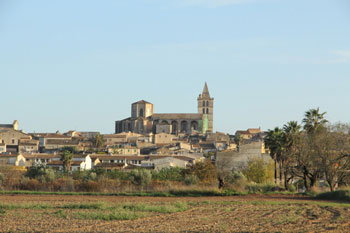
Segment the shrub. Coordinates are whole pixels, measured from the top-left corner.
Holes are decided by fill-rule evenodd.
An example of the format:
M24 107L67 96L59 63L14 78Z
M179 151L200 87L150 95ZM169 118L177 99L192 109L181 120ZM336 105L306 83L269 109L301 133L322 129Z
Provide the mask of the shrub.
M193 166L193 167L185 171L186 174L189 175L193 175L197 177L201 183L208 184L212 184L215 182L217 182L217 170L215 166L210 161L207 161L203 162L199 162L194 165Z
M130 180L132 184L140 186L145 186L149 184L150 184L151 180L152 180L152 176L150 171L143 169L135 169L137 170L132 170L129 174L129 180Z
M282 191L281 187L275 184L248 184L247 186L246 184L246 189L248 192L249 193L266 193L271 192Z
M340 190L332 192L327 192L316 195L317 200L318 199L329 200L346 201L350 201L350 190Z
M57 178L53 183L53 189L56 191L73 191L75 190L75 186L74 181L72 178Z
M242 171L245 176L246 176L248 180L259 184L264 183L272 182L273 180L273 164L271 163L267 164L263 159L259 158L254 158L248 162L248 167Z
M23 177L21 180L21 184L20 188L24 190L33 190L37 191L40 190L41 186L41 183L37 180L35 179L31 179L27 177Z
M91 180L92 181L96 181L97 179L97 174L94 172L90 172L86 173L82 180L84 181L82 182L86 182Z
M191 175L186 175L185 180L184 178L184 183L189 186L190 185L194 185L199 183L199 178L195 175L193 175L189 174Z
M175 167L172 167L168 168L164 168L159 171L153 171L152 174L152 178L153 180L168 181L184 181L184 170L183 168Z
M4 178L4 176L1 172L0 174L0 185L2 185Z
M55 180L56 176L55 172L50 168L45 167L47 166L41 165L32 165L24 175L32 179L38 179L39 181L43 183L48 182L52 182Z
M288 190L291 192L296 192L297 191L295 185L293 184L289 184L288 186Z
M242 172L238 171L233 171L235 172L228 172L222 173L220 176L222 180L223 178L224 183L224 185L223 187L227 189L233 189L237 191L244 191L245 187L247 183L247 179Z

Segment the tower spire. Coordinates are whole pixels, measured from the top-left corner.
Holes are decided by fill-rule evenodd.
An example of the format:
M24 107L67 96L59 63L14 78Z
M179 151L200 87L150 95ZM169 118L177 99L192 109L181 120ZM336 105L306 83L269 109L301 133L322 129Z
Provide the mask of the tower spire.
M210 94L208 88L207 83L206 81L203 89L202 96L202 97L206 97L210 98Z

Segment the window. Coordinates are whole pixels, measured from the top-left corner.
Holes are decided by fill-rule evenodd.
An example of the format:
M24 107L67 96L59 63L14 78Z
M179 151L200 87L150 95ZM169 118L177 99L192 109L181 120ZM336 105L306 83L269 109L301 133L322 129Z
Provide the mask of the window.
M206 114L209 114L209 109L207 107L206 112Z
M12 138L12 144L16 143L15 142L14 138L13 140Z
M144 110L142 109L140 109L140 115L139 113L140 117L142 117L144 116Z
M205 109L203 107L203 114L205 114Z
M203 101L203 107L205 107L205 101Z
M206 102L206 107L209 107L209 101Z

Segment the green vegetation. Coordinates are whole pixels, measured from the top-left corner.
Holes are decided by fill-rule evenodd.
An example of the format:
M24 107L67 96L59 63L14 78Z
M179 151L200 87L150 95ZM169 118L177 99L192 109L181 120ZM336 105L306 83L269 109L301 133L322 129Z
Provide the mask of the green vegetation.
M350 176L348 172L350 169L350 126L345 124L329 124L325 117L325 112L321 113L318 107L317 109L311 109L306 112L303 121L303 126L298 124L296 121L291 121L284 125L282 129L278 127L272 130L269 130L265 139L265 144L269 151L271 156L274 161L274 171L275 183L279 180L286 190L293 189L292 184L301 180L303 183L301 187L304 186L309 191L313 190L318 187L318 181L321 179L325 180L330 191L334 191L337 186L346 186L350 185Z
M65 218L71 215L72 217L80 219L107 220L105 221L114 220L130 220L147 216L150 213L164 213L162 214L181 212L188 210L188 205L184 202L178 202L165 204L161 203L125 203L113 205L109 203L105 202L99 202L95 203L78 203L59 205L53 205L38 203L14 204L0 204L0 214L6 214L6 210L36 209L38 210L49 209L58 210L52 213L58 217ZM74 210L87 210L84 212L73 212L72 214L68 214L64 209L73 211Z
M342 201L350 202L350 190L339 190L332 192L328 192L317 194L315 198L323 200L327 200Z

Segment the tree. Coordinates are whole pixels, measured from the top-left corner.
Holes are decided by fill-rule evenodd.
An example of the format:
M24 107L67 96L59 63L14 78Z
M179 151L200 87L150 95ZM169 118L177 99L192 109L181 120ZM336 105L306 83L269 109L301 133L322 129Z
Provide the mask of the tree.
M320 113L319 107L316 109L310 109L309 111L305 112L305 116L303 120L305 133L303 135L300 141L299 140L297 159L298 167L302 173L303 178L305 187L309 190L315 186L319 177L324 171L322 167L322 160L320 148L323 146L320 144L320 140L323 136L322 135L327 131L326 126L327 120L323 117L327 112Z
M243 142L243 138L240 134L236 134L234 138L234 141L237 146L237 150L239 151L239 148L242 142Z
M211 184L217 180L218 178L217 170L215 166L208 160L204 161L206 162L198 162L193 165L194 166L190 168L185 171L185 174L188 175L193 175L197 177L203 184Z
M266 136L264 140L265 146L269 149L270 153L270 155L274 161L274 175L275 183L277 183L277 162L281 162L283 148L283 131L278 127L277 127L273 130L268 130L267 136ZM280 164L280 180L281 178L281 163Z
M315 143L316 143L321 161L321 168L325 179L329 186L332 193L336 188L339 182L341 181L349 175L347 171L349 170L350 160L350 137L348 133L345 133L338 129L334 130L328 127L328 130L322 132L318 139Z
M97 133L93 139L93 144L97 150L101 149L104 145L104 143L103 136L101 134Z
M303 119L304 127L304 128L308 134L312 134L313 133L321 127L324 127L327 122L328 122L324 117L324 116L326 113L327 112L320 113L320 109L318 108L316 109L310 109L309 111L305 112L305 118Z
M284 182L285 189L288 189L288 185L290 181L294 178L294 174L295 158L295 153L296 149L295 146L298 141L299 137L301 133L301 125L299 125L297 121L291 121L289 122L283 126L283 139L284 149L282 157L283 164Z
M64 169L67 173L71 170L71 166L73 159L73 155L70 151L66 150L61 153L61 160L63 163Z
M273 178L272 169L272 163L271 166L267 163L261 158L253 158L248 162L248 166L247 168L243 170L243 173L248 180L257 183L269 183Z

